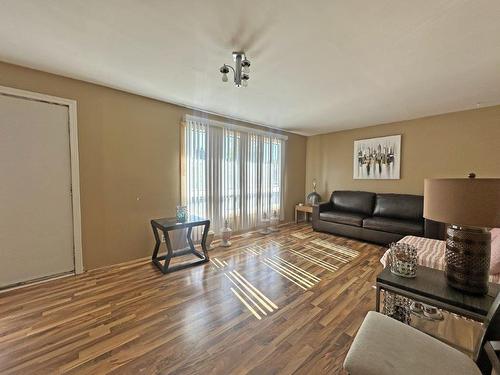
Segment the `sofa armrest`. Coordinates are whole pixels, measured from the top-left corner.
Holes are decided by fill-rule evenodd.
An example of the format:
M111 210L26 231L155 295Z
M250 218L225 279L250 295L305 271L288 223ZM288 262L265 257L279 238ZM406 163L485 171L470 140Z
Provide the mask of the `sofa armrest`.
M319 212L321 212L333 210L333 205L331 201L327 201L329 202L322 202L317 205Z
M312 217L313 223L315 220L319 220L319 216L321 212L328 211L333 209L333 205L331 201L327 202L323 202L313 206L313 212Z

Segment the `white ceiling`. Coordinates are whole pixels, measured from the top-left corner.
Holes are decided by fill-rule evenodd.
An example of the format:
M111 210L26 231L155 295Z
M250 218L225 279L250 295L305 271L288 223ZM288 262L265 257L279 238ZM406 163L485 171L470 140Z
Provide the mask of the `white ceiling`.
M252 122L304 134L315 134L467 109L500 104L500 0L288 0L278 1L178 0L0 0L0 60L97 83L131 92ZM222 82L218 69L224 63L230 63L232 50L244 50L253 64L248 88L238 88Z

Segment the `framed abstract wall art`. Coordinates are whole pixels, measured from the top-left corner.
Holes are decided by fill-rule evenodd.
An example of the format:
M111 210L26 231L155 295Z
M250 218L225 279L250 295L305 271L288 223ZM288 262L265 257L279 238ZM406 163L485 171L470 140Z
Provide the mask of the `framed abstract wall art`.
M400 179L401 142L401 135L389 136L358 140L354 140L353 171L353 179Z

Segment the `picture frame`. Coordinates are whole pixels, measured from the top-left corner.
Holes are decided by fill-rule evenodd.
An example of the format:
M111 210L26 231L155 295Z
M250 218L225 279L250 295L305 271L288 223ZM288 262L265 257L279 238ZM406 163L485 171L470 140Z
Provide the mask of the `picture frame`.
M401 153L401 134L395 135L357 140L354 141L353 160L353 179L400 179Z

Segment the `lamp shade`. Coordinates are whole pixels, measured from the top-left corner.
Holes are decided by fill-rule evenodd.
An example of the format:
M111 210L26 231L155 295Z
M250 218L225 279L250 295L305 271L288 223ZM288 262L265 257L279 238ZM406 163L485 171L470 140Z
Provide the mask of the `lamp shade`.
M448 179L425 179L424 184L424 217L435 221L462 226L481 227L500 227L500 179L494 178L452 178Z

